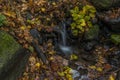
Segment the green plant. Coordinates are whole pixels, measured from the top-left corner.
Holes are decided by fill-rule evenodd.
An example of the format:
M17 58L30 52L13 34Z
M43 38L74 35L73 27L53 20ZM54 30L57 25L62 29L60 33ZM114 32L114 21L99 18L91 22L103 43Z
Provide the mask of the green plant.
M111 41L115 44L117 45L120 44L120 34L112 34L111 37Z
M95 18L96 9L92 6L88 5L84 6L83 7L80 11L79 9L76 5L76 7L70 11L73 19L73 22L71 23L71 27L73 35L76 35L77 37L77 35L85 32L89 30L91 26L92 28L93 25L91 21L91 20Z
M6 24L6 17L2 14L0 14L0 26L4 26L2 25Z

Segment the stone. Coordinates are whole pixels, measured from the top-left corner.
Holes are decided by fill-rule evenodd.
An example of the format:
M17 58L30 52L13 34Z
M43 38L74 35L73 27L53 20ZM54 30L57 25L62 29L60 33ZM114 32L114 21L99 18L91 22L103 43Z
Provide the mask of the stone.
M120 33L120 17L116 18L118 19L110 19L108 20L109 21L103 20L106 25L110 28L110 30L116 33Z
M85 51L89 51L92 50L97 43L96 41L88 41L90 42L86 42L83 47Z
M117 75L115 80L120 80L120 70L119 72L118 70Z
M119 10L120 10L120 9L115 9L116 11L117 12L112 12L112 10L101 12L97 13L97 16L102 23L103 24L111 31L115 33L120 33L120 14L119 16L120 12ZM114 14L115 13L117 14ZM117 15L117 16L116 17L116 15Z
M29 54L26 50L22 48L22 46L18 44L12 36L5 32L0 30L0 79L5 80L17 80L18 78L22 73L25 68L25 65L27 61Z
M119 6L120 6L118 3L120 3L120 0L87 0L92 3L93 3L94 6L98 9L109 9L110 7Z
M31 29L30 31L30 35L31 34L33 38L38 40L39 44L42 44L43 42L43 41L42 37L37 29Z

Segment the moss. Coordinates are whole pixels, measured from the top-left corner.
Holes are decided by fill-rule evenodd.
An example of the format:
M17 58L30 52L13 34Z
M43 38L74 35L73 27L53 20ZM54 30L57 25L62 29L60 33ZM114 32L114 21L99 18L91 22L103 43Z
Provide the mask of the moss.
M98 25L94 25L94 26L90 28L90 30L85 33L85 39L90 40L98 38L99 32L99 26Z
M2 14L0 12L0 26L2 26L7 23L6 17Z
M0 31L0 68L9 60L12 58L12 54L13 56L16 52L20 47L20 46L14 39L14 38L5 32L4 31Z
M112 34L111 37L111 41L117 45L120 44L120 34Z
M95 8L102 9L107 9L112 6L113 0L88 0L90 1L97 7Z

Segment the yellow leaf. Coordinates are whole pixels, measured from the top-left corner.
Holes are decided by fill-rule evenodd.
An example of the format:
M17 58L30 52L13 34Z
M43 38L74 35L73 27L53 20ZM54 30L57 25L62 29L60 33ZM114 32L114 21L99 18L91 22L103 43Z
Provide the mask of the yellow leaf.
M96 69L96 66L89 66L90 69Z
M68 74L66 74L66 76L67 80L73 80L72 75Z
M46 18L47 21L50 21L50 18Z
M74 54L73 53L70 57L70 60L77 60L78 58L79 57Z
M114 76L112 75L110 75L109 78L109 80L115 80Z
M71 68L67 66L63 68L65 68L65 69L64 73L67 74L71 73Z
M35 57L30 57L29 60L29 62L34 64L35 62L36 64L36 60Z
M49 58L50 62L51 61L55 59L52 57Z
M30 24L29 26L27 26L28 29L32 29L31 28Z
M64 72L57 72L60 77L61 77L65 76Z
M40 63L36 63L35 66L38 68L40 68Z
M47 53L50 54L52 55L55 54L55 51L51 51Z
M21 30L25 30L25 26L21 26L20 28Z
M54 2L51 4L55 6L57 4Z
M50 80L47 78L43 79L46 80Z
M71 78L68 78L68 80L73 80L72 76Z
M46 9L45 8L41 8L41 11L44 12L45 12Z
M14 12L8 11L9 12L4 12L5 15L9 17L16 18L16 14Z
M97 71L102 72L104 70L100 67L96 68Z
M81 19L81 24L79 25L83 26L86 26L86 23L84 19Z

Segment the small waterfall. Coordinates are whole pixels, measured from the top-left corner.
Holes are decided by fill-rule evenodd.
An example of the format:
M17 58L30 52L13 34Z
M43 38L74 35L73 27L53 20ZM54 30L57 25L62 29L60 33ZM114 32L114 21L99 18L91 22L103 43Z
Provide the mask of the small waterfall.
M72 52L72 50L70 46L67 45L69 44L67 40L67 35L66 26L65 22L62 22L62 25L60 30L61 38L61 44L59 46L61 50L65 55L73 53Z
M61 32L62 44L64 46L66 46L66 39L67 41L66 36L67 38L66 33L66 27L65 23L61 23L63 24Z

